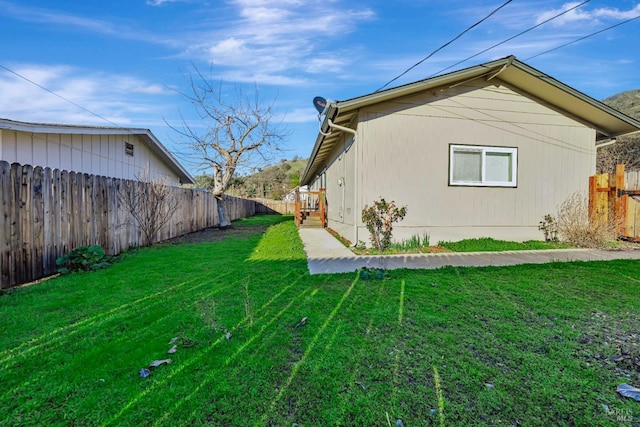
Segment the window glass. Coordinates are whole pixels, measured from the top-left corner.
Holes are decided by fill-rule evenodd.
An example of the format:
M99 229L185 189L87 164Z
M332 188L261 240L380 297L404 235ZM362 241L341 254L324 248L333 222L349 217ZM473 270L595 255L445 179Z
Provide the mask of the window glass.
M517 171L517 148L480 146L452 145L450 147L449 184L467 186L493 186L516 187Z
M496 182L510 182L512 179L512 170L511 166L512 162L512 154L503 152L493 152L487 151L485 155L486 162L485 177L485 181Z
M453 177L454 181L481 182L482 164L482 152L457 150L454 152Z

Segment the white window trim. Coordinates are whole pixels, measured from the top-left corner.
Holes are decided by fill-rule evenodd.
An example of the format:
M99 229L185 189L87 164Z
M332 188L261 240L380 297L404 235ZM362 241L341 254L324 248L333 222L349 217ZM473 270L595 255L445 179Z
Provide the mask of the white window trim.
M505 147L483 146L450 144L449 161L449 185L454 186L467 186L490 187L517 187L517 147ZM453 172L454 152L457 150L464 150L478 152L482 152L481 181L454 181ZM512 177L511 181L487 181L485 168L486 164L486 152L493 153L510 153L511 157Z

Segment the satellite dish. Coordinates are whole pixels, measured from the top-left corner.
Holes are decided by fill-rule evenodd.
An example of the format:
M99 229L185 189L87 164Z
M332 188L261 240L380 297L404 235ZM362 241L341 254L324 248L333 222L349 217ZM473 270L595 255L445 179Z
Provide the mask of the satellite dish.
M320 114L322 114L326 108L327 102L325 98L318 96L316 96L313 100L313 104L319 113Z

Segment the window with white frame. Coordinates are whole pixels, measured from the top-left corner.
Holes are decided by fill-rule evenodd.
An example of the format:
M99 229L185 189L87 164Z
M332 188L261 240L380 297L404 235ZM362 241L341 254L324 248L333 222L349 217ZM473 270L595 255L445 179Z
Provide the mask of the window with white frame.
M517 187L517 148L461 145L450 144L449 184L459 186L490 186Z

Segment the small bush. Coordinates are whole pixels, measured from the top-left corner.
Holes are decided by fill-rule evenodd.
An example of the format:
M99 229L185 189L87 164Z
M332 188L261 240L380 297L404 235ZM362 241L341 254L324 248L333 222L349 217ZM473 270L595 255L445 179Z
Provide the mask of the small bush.
M543 219L539 224L539 230L543 232L546 242L553 241L558 241L558 230L557 221L553 215L548 214L543 217Z
M362 211L362 220L370 234L370 238L373 245L377 250L382 251L388 248L392 237L392 224L401 220L405 217L407 210L406 206L398 208L393 200L389 203L382 197L379 201L375 200L371 206L366 205Z
M576 192L567 198L559 207L557 218L557 230L563 241L569 242L573 245L580 247L602 247L608 242L616 240L616 229L614 221L589 221L589 208L588 197L584 194L580 192Z
M86 271L99 269L108 266L111 260L111 257L107 256L102 248L98 245L88 245L74 248L70 253L60 257L56 260L56 264L58 267L58 272L62 274L78 271Z
M386 272L383 268L376 268L364 267L359 271L360 275L360 278L364 280L380 280L385 278Z

